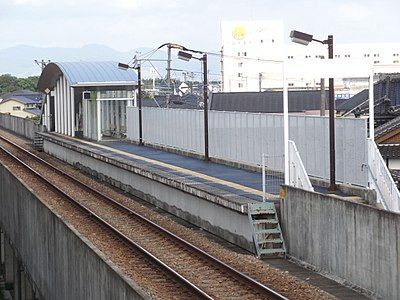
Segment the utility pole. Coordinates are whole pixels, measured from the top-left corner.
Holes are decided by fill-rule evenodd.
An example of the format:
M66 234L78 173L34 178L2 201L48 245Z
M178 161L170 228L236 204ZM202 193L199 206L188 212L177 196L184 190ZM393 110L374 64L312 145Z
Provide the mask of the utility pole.
M35 63L41 68L42 72L44 69L47 65L47 64L51 62L50 60L45 61L45 60L42 59L41 61L35 60L34 59Z
M138 77L138 98L137 96L138 112L139 130L139 145L142 146L143 144L142 125L142 105L141 90L142 86L141 79L141 65L140 60L137 66L136 66Z
M190 93L193 94L193 88L194 76L194 72L191 72L189 77L190 79Z
M168 51L167 68L167 87L168 89L166 97L166 106L169 107L170 102L170 98L171 80L171 60L172 62L171 55L171 48L172 50L171 44L168 44Z
M262 90L262 74L260 71L259 76L258 80L259 78L259 92L263 91Z
M221 92L224 92L224 55L223 50L224 52L224 48L222 45L221 49L220 53L221 53L220 65L221 71Z
M209 161L209 149L208 128L208 75L207 58L207 54L203 54L203 56L201 60L203 61L203 78L204 108L204 144L205 148L204 155L204 159L205 161Z
M320 85L320 95L321 99L320 108L320 116L325 116L325 106L326 100L325 83L325 78L321 78Z
M45 106L47 103L49 96L49 94L43 93L42 95L40 111L41 109L41 111L38 123L42 125L43 123L43 115L45 112ZM45 61L45 60L41 59L43 60L39 61L35 59L35 63L40 67L42 72L47 65L47 64L51 62L50 60ZM50 113L51 112L47 113L50 114ZM51 117L50 115L49 117ZM49 125L48 123L47 125Z

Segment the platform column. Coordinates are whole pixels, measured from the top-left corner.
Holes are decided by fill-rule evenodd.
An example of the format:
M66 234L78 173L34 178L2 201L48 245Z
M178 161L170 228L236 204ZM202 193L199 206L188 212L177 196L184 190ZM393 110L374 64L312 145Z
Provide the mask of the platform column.
M47 113L46 117L47 127L49 131L53 131L54 129L55 128L51 128L52 120L53 117L55 117L51 115L51 102L50 104L51 98L51 93L50 93L46 95L46 101Z
M99 100L101 96L100 92L98 90L97 95L96 103L97 119L97 141L100 141L101 139L101 101Z
M71 122L71 129L70 133L73 138L75 135L76 127L76 122L77 122L75 114L75 92L73 87L69 87L70 91L70 98L71 114L70 118Z
M65 104L65 94L64 79L62 75L60 78L60 97L59 101L60 107L60 125L61 131L60 129L61 134L65 134L66 123L65 116L66 111Z
M58 86L59 79L56 83L55 91L54 96L54 109L55 127L55 132L59 133L59 102L58 104L59 98L59 84Z
M70 90L65 77L64 76L63 83L65 91L64 95L65 107L65 133L66 135L70 135L71 127L70 117L71 113Z
M116 112L115 111L116 117L116 132L118 133L120 132L121 118L121 101L113 101L115 102Z
M69 93L66 79L63 75L63 99L62 97L63 103L63 107L64 111L63 113L64 123L64 127L63 134L68 135L69 133L70 122L69 119L70 112L69 99Z
M105 110L105 130L111 131L110 130L110 101L108 100L104 102L104 106L103 106Z
M110 101L110 108L111 120L110 124L113 132L117 131L116 130L115 122L116 116L115 117L116 112L115 107L115 101L111 100Z

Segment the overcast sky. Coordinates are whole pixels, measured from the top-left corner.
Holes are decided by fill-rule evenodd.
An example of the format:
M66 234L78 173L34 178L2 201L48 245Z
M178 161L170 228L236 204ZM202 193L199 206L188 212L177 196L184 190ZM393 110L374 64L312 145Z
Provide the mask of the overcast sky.
M400 42L400 0L312 0L283 0L279 1L259 0L252 1L222 0L184 0L18 0L0 0L0 49L22 44L35 46L80 47L87 44L95 43L104 44L122 51L143 47L154 48L166 42L177 42L188 47L207 50L218 50L220 46L220 20L284 20L286 37L292 29L313 33L315 37L323 39L329 34L333 34L336 42L346 43L359 42Z

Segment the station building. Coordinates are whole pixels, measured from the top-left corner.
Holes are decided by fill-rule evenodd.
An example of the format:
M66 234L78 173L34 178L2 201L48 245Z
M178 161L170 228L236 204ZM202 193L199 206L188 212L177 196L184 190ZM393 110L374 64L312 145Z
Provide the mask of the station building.
M43 110L43 123L50 131L74 137L81 137L99 141L108 138L124 138L126 134L126 106L135 105L137 82L137 73L133 70L119 70L117 62L55 62L47 64L40 77L38 83L38 89L47 95Z

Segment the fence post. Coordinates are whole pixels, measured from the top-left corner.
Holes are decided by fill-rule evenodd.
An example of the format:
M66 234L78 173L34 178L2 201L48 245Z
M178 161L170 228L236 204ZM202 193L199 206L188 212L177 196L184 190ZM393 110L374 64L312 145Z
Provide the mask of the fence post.
M265 183L266 185L265 178L265 156L263 152L262 157L262 185L263 197L263 201L264 203L266 199L265 195L266 191Z

